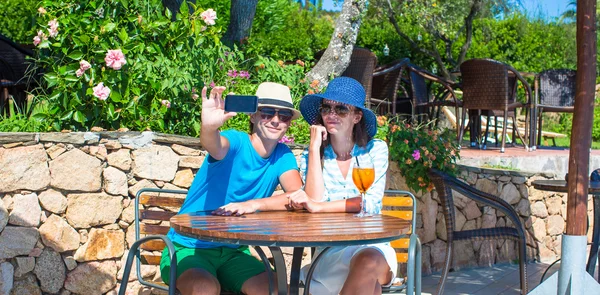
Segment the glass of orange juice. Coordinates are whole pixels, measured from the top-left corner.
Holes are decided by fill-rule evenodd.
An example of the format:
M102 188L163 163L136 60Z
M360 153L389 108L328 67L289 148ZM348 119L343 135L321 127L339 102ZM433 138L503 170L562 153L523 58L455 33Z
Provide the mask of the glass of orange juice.
M365 196L366 192L374 182L375 174L373 161L369 155L365 154L366 155L356 156L354 166L352 172L352 178L354 183L361 194L362 199L361 204L361 209L359 213L354 216L358 217L368 217L373 216L366 211L366 203Z

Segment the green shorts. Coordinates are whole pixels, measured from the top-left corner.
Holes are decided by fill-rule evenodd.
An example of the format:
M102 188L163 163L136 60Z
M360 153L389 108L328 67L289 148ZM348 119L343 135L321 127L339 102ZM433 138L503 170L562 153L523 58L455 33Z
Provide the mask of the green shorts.
M207 271L217 278L220 284L222 289L230 292L241 293L241 289L244 282L253 277L265 271L265 267L263 263L251 255L248 245L237 248L219 247L215 248L203 249L188 248L178 244L174 243L177 258L177 278L188 269L199 268ZM161 275L164 282L169 284L170 264L168 252L166 247L162 253L160 265Z

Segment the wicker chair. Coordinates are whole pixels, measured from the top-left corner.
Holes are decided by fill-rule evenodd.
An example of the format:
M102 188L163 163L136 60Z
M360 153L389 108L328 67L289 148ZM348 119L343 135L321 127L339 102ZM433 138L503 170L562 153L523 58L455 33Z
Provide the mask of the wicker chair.
M18 107L24 107L26 97L24 91L29 89L28 81L25 77L29 63L27 60L27 56L33 57L33 52L20 46L4 36L0 34L0 115L4 113L5 111L9 96L12 94Z
M429 175L434 184L441 204L446 225L447 237L447 242L445 260L440 280L438 287L437 294L443 294L445 282L452 262L453 248L453 241L462 240L486 240L498 238L506 238L518 241L519 247L519 261L521 294L527 294L526 255L526 242L525 229L515 209L509 204L500 198L478 190L461 181L458 179L438 170L431 169ZM455 227L455 210L452 190L456 191L464 196L477 202L495 209L503 213L512 223L515 227L505 227L485 228L459 231Z
M513 139L515 132L521 139L527 150L529 145L533 145L533 137L529 133L528 143L523 139L516 125L516 108L526 108L526 117L525 136L527 137L528 130L527 119L533 101L530 87L526 80L512 67L506 64L490 59L472 59L464 62L460 65L462 80L461 87L463 91L463 107L471 111L477 110L477 118L481 115L486 115L488 119L492 116L496 117L501 116L503 117L501 152L505 152L505 146L508 117L513 117ZM517 90L517 80L521 82L526 91L527 100L524 104L516 100ZM489 130L489 124L487 124L482 148L486 148L487 135ZM478 133L480 126L471 126L471 134ZM476 119L472 117L469 124L472 124ZM465 121L464 114L467 112L463 112L463 118L460 123ZM473 141L470 145L474 146ZM458 135L462 138L462 134Z
M402 76L406 66L409 62L409 58L405 58L392 63L376 68L372 76L372 90L371 97L369 101L369 107L376 113L383 115L389 114L394 115L397 113L397 103L398 92L400 91L404 94L404 98L409 96L405 88L401 86Z
M550 69L542 72L537 75L535 81L536 96L536 112L538 119L538 125L537 144L541 146L542 126L542 116L543 112L560 112L573 113L574 109L576 78L576 71L567 69Z
M462 101L458 100L454 92L455 83L447 81L443 78L428 72L412 64L409 64L408 71L411 88L411 101L412 107L411 116L415 119L419 118L424 115L430 120L439 118L440 111L442 106L449 106L455 108L455 113L458 114L458 108L462 105ZM460 133L457 127L457 137ZM442 87L436 87L435 83Z
M373 76L372 75L377 63L377 58L375 54L366 48L354 47L352 53L350 62L348 66L341 76L350 77L355 79L360 82L365 89L366 93L366 100L368 106L371 95L372 83ZM326 50L321 50L315 54L315 59L320 59Z

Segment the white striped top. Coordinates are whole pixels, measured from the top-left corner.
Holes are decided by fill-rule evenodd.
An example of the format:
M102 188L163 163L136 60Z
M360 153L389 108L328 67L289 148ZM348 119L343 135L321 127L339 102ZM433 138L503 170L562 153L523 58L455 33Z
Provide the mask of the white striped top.
M322 201L335 201L360 196L360 193L352 179L352 170L356 163L356 158L358 155L358 161L372 161L375 169L375 179L373 185L366 191L366 211L372 214L378 214L381 212L382 202L386 184L386 175L388 167L388 149L387 145L384 141L377 139L370 140L364 149L355 144L351 153L352 159L346 178L343 177L336 160L337 157L331 145L327 146L324 151L323 168L323 177L325 188L325 192ZM303 181L306 181L306 176L308 160L308 149L304 150L300 159L300 171Z

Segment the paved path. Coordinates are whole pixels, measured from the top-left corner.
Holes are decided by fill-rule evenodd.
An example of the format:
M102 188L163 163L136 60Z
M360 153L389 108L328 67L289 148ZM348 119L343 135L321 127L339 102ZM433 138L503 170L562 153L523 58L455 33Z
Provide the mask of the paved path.
M463 269L449 274L444 293L446 295L472 294L477 295L510 294L520 294L519 287L519 269L517 264L502 264L489 267ZM528 287L530 291L540 283L540 279L549 264L539 263L530 263L527 265L528 279ZM423 294L434 294L441 274L437 273L423 278L422 285ZM555 264L544 278L547 278L559 268L559 264ZM598 270L594 275L598 278Z

